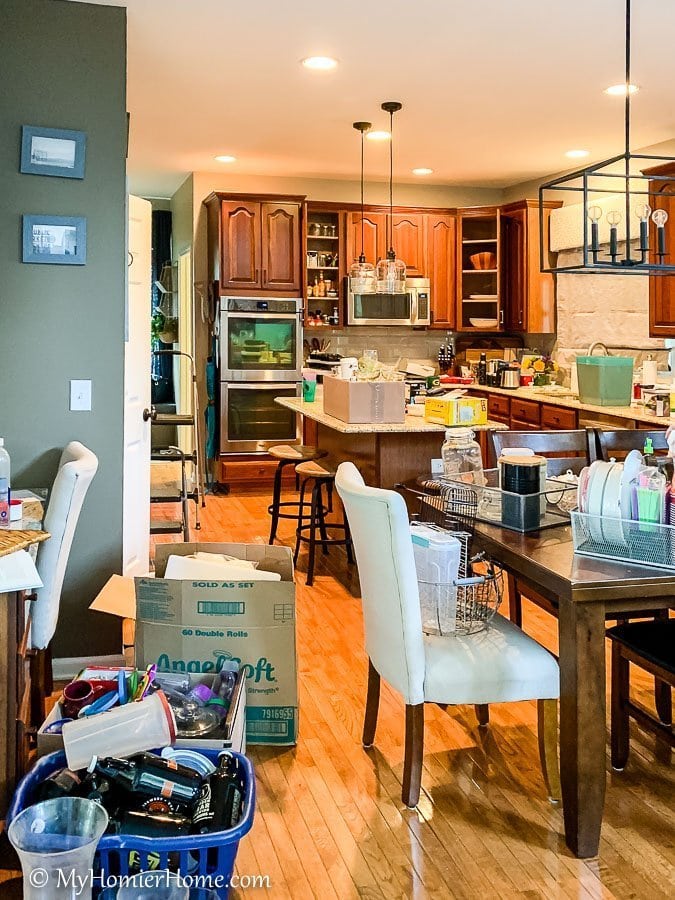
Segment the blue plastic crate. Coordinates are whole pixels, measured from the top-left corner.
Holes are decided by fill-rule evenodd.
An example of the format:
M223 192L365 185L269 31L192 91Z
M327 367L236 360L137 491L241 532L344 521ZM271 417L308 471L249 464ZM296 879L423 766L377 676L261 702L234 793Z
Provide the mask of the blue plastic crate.
M255 806L255 778L251 762L241 754L230 751L238 758L243 769L244 781L244 794L240 822L233 828L217 832L168 838L151 838L132 835L104 835L97 848L94 870L104 876L121 876L130 874L130 855L134 853L134 871L170 868L184 876L220 876L219 883L212 883L220 898L228 897L228 889L219 885L228 883L233 873L239 841L252 828ZM57 752L43 756L18 784L7 815L6 825L33 802L37 786L50 775L66 766L65 752ZM217 765L219 755L224 750L203 748L198 751Z

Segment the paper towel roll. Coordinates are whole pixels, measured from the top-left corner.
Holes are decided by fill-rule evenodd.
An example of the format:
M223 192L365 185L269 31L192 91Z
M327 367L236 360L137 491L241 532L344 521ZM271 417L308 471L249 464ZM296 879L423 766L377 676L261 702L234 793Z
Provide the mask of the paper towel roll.
M656 360L644 360L642 368L642 385L653 385L657 383L657 370L658 366Z

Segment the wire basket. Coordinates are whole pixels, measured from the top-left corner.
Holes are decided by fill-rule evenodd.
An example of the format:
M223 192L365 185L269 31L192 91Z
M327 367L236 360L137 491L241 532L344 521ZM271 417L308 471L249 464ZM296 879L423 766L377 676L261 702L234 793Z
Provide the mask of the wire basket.
M635 563L647 566L675 570L675 526L596 516L573 511L571 518L574 552L583 555Z
M477 633L486 629L500 606L503 595L503 570L493 561L485 558L483 554L471 554L479 496L475 489L431 482L428 486L434 493L418 495L420 503L419 521L443 532L451 532L461 545L457 578L451 582L433 582L417 579L427 608L433 608L433 615L424 617L423 628L428 633L444 635L464 635Z

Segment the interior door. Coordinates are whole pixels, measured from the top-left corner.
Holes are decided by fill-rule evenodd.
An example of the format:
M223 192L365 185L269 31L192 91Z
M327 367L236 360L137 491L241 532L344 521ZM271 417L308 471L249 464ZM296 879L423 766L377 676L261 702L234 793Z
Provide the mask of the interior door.
M122 575L129 576L147 574L149 565L150 493L150 421L144 421L143 413L151 404L150 355L151 282L151 250L152 208L149 201L129 195L127 240L128 254L127 287L127 329L124 359L124 452L123 475L123 548Z
M262 287L260 203L253 201L223 201L221 205L222 227L222 241L221 288L235 291L239 289L253 289Z
M300 274L300 204L263 202L261 206L262 228L262 247L263 263L262 286L264 290L299 292L301 287Z

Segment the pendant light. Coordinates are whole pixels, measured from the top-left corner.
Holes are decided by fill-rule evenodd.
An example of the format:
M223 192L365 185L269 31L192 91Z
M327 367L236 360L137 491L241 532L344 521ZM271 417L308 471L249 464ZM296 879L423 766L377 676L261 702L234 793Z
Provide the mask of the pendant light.
M539 190L539 218L541 271L554 273L644 275L675 274L675 257L670 256L666 243L666 224L669 212L662 208L653 208L670 193L675 174L675 157L635 154L630 151L631 94L635 92L631 85L631 0L625 0L625 60L624 153L604 161L542 184ZM556 200L572 206L576 195L580 219L578 225L580 260L566 264L549 265L548 256L546 217L547 201Z
M350 293L355 294L368 294L376 292L375 268L373 264L366 261L364 250L364 142L365 134L372 127L370 122L355 122L352 127L361 133L361 172L360 177L361 199L361 251L358 259L353 262L350 268L349 277Z
M390 161L389 184L389 214L387 226L387 242L388 248L386 256L378 261L376 270L377 284L377 292L391 294L405 293L406 266L402 260L397 259L393 244L393 114L402 109L402 103L395 101L382 102L381 108L390 115Z

